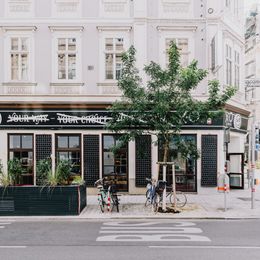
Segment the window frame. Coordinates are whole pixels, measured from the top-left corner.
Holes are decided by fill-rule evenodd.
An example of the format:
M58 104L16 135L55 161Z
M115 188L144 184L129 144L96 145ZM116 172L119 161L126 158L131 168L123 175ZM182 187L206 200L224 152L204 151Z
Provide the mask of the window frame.
M188 159L182 159L182 162L185 163L185 169L180 170L182 169L181 168L177 169L177 162L176 162L178 158L170 158L172 153L176 151L178 156L179 153L174 143L175 137L174 133L171 137L170 143L170 147L169 151L168 158L169 161L173 161L175 164L175 173L176 189L185 192L197 192L198 172L197 168L198 166L198 162L199 161L194 158L191 159L194 165L194 171L193 173L189 173L187 169L187 165ZM184 133L180 135L181 140L185 142L189 141L189 138L193 143L194 145L198 146L198 138L197 134L191 133ZM162 160L164 150L162 144L159 139L157 150L158 152L158 161ZM172 183L172 167L167 167L167 183ZM195 188L194 189L189 191L187 178L190 178L193 177L194 183L193 181L194 185L191 185ZM162 176L162 167L160 167L159 172L159 176ZM183 174L179 174L178 171L183 171ZM185 181L183 182L183 184L181 180Z
M34 163L35 165L34 150L34 134L32 133L8 133L7 136L8 140L7 145L8 156L7 157L9 161L10 159L10 153L13 152L13 153L16 152L20 153L21 156L22 152L31 152L32 154L32 162L30 167L32 167L31 169L31 173L28 172L23 175L32 176L32 183L30 184L23 184L26 185L34 185L35 181L35 170ZM19 136L20 140L20 147L18 148L10 148L10 137L13 136ZM30 148L23 148L22 145L22 137L24 136L31 136L32 140L32 147ZM22 157L18 159L20 160L24 157ZM18 157L13 157L16 158Z
M105 69L106 69L105 59L106 55L105 44L106 38L114 38L112 39L118 38L122 38L124 42L124 46L123 47L125 52L130 46L130 35L129 33L131 29L131 27L120 28L106 28L98 27L99 33L100 33L99 48L100 52L99 61L99 82L104 83L112 83L116 84L118 80L114 79L106 79L106 73Z
M4 71L4 80L5 82L16 83L34 83L35 79L35 45L34 32L36 29L36 27L20 28L20 29L12 27L4 27L5 36L4 41L4 47L5 51L4 55L6 62L7 66L5 66ZM28 38L28 54L29 58L28 59L28 79L26 80L12 80L11 71L12 66L11 61L11 50L12 38Z
M120 161L120 165L116 165L115 159L117 158L113 155L113 160L114 160L113 164L107 164L105 165L105 155L104 157L105 152L109 152L110 150L109 148L105 148L105 137L109 137L107 136L113 137L113 144L115 145L117 141L120 136L120 134L102 134L102 149L101 147L102 155L102 178L103 178L107 176L113 177L117 176L119 179L121 174L116 171L116 167L122 168L120 167L125 167L126 173L125 171L126 184L120 184L124 186L125 187L121 190L124 191L128 191L129 187L129 145L128 143L126 144L117 151L117 153L120 153L120 151L124 151L126 156L125 158L126 162L126 164L121 164L121 162ZM113 166L113 172L111 172L107 174L105 174L105 166L110 167L112 168ZM116 176L115 174L116 172Z
M189 65L190 61L189 57L190 53L189 48L189 39L187 38L165 38L165 47L164 51L165 59L166 64L164 65L167 67L169 63L168 62L169 57L167 51L168 53L167 45L167 41L174 41L176 44L179 50L180 58L180 65L183 67L187 67ZM181 50L180 51L179 45L179 41L181 40L187 40L187 51L185 52ZM182 62L182 58L184 55L187 56L187 64L183 64Z
M79 167L80 173L78 174L73 175L76 176L81 176L79 177L83 178L82 163L82 138L81 134L75 134L67 133L69 134L64 133L60 134L55 134L55 168L56 168L58 161L58 153L61 152L67 152L65 153L75 152L79 153ZM79 139L79 148L77 148L69 147L69 137L78 137ZM58 139L60 136L63 137L67 137L68 139L68 147L64 147L60 148L58 146Z
M158 49L159 55L159 64L160 64L162 68L166 68L167 63L166 58L166 39L184 39L184 38L188 40L188 65L194 59L195 51L195 46L194 33L196 29L196 27L191 26L190 28L186 28L186 31L178 31L178 28L174 27L166 27L162 26L164 27L158 27L157 29L159 33L159 51Z
M232 74L233 66L233 57L232 53L233 53L231 45L228 43L226 43L225 46L225 84L228 85L232 85L233 81L233 72Z
M82 35L83 27L78 27L80 28L74 28L68 29L68 31L65 30L67 29L50 28L53 34L52 37L52 82L55 83L81 83L82 81ZM59 79L58 74L58 60L57 56L58 52L58 39L60 39L61 38L66 38L64 39L75 38L76 40L76 67L75 65L76 73L76 78L74 79Z
M241 56L239 51L235 50L234 51L234 85L238 90L240 87L240 69L241 65L240 67Z

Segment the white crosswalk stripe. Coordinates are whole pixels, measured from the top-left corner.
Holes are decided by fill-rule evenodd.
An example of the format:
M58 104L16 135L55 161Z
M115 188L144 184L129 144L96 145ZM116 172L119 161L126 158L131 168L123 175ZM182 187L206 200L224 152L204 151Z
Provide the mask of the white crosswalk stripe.
M12 223L10 222L0 222L0 229L6 228L5 227L6 225L10 225Z
M172 242L180 241L185 242L195 241L202 242L210 242L211 240L207 237L202 235L203 232L200 228L194 227L197 224L190 222L178 222L165 224L154 222L133 223L125 222L105 222L101 228L99 232L101 236L97 237L96 241L101 242L107 241L128 242L138 242L136 241L145 242L149 241Z

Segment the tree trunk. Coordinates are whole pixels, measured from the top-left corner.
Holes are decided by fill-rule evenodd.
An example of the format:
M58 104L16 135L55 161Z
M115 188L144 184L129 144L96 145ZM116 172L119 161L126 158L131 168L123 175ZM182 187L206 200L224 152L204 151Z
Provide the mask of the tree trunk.
M168 160L169 146L169 142L168 137L165 141L164 145L163 148L164 146L164 151L163 162L167 162Z

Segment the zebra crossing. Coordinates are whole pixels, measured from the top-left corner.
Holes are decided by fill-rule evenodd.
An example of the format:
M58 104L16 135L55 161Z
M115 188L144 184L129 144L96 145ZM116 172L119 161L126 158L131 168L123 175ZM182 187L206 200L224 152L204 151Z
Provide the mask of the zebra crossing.
M12 223L10 222L0 222L0 229L3 229L7 226L5 225L9 225Z
M99 234L100 234L96 239L97 242L179 242L177 241L186 242L209 242L211 241L208 237L203 235L202 229L198 228L195 223L191 222L178 222L170 223L148 222L142 222L138 223L132 222L104 222L100 229Z

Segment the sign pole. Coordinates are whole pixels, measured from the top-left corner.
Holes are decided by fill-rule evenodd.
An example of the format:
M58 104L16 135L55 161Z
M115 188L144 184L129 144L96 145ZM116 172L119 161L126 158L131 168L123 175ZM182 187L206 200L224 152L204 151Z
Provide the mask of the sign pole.
M224 210L226 213L227 209L227 197L226 192L227 194L227 187L225 182L224 187Z
M174 208L175 213L176 211L176 189L175 174L175 166L176 165L172 164L172 186L173 192L174 202L173 201Z
M252 116L251 133L251 209L254 209L255 207L255 124L256 120L255 109L253 109L252 114L253 114Z

